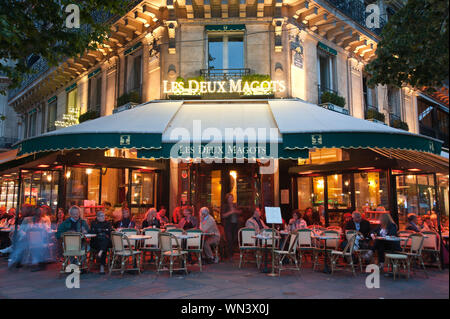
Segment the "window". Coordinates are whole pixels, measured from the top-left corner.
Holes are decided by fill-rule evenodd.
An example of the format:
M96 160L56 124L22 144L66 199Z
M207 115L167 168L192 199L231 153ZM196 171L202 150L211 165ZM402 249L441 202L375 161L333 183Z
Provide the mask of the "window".
M57 116L57 100L55 99L50 103L48 104L47 111L47 131L51 131L55 130L55 123Z
M318 47L318 82L320 95L323 92L335 92L337 88L335 77L335 71L336 67L335 56L328 53Z
M387 176L386 172L362 172L354 174L355 191L356 208L362 212L365 208L369 208L369 210L374 211L378 206L389 207L388 198L388 189Z
M376 88L371 88L367 86L368 79L365 75L363 78L363 88L364 102L364 106L366 111L369 109L378 109L377 104L378 106L377 99L377 93Z
M28 136L26 137L32 137L36 135L37 110L33 110L29 115L29 125Z
M448 111L442 108L438 105L428 100L421 97L418 97L417 101L418 107L419 133L421 134L440 139L444 141L444 145L443 146L448 148L449 142L449 136L448 132L449 124L449 116Z
M126 56L126 71L125 71L127 75L125 84L126 86L126 92L130 92L135 91L141 94L142 77L142 50L139 50L138 52L130 54Z
M401 112L400 95L400 90L396 88L392 87L388 87L387 95L388 101L389 113L395 117L396 118L401 120L402 116Z
M227 34L222 34L210 33L208 36L208 70L231 69L240 69L244 68L244 34L241 32L233 33Z
M102 78L101 74L97 74L99 75L94 76L89 79L88 86L88 99L89 97L88 110L91 111L96 111L100 112L101 106L102 81Z
M77 88L75 88L67 93L67 94L66 113L70 113L70 109L75 110L77 109Z

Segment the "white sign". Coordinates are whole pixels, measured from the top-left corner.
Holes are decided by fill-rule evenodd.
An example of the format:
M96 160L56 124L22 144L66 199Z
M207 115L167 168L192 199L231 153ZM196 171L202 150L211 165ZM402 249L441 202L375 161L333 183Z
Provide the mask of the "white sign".
M267 224L282 224L282 220L280 207L265 207L265 211L266 221Z
M284 81L270 81L268 80L262 81L242 82L242 79L236 80L231 79L227 81L204 81L190 80L186 83L180 81L176 82L163 81L163 90L164 94L185 95L198 95L212 93L241 93L245 95L268 95L277 92L283 92L287 89Z

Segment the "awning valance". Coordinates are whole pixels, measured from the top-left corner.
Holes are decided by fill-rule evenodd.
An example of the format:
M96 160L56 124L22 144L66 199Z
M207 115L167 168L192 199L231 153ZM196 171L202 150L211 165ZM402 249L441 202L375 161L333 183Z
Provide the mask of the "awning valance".
M309 148L368 148L412 150L440 154L442 142L432 138L412 133L331 111L310 103L299 100L243 100L203 101L162 101L146 103L129 110L85 122L21 141L18 145L19 155L49 151L87 149L129 148L137 149L140 157L163 158L170 158L172 147L181 141L189 143L200 143L202 150L210 151L204 147L213 142L224 149L226 143L240 143L252 147L257 143L267 146L275 142L278 146L278 153L274 153L267 147L262 152L256 151L254 157L305 158ZM239 148L233 151L234 157L240 152ZM194 149L184 154L196 154Z

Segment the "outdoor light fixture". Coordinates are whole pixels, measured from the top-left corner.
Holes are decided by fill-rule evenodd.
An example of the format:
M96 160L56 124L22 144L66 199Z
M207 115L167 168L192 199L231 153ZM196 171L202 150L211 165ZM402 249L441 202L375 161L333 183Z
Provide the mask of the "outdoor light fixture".
M46 164L45 164L41 164L36 167L43 168L47 168L51 166Z
M67 171L65 177L66 175L66 177L68 180L71 176L71 172L69 171Z
M87 168L86 170L86 174L90 175L92 173L92 169L91 168Z
M50 183L52 180L52 176L51 175L47 175L47 179Z

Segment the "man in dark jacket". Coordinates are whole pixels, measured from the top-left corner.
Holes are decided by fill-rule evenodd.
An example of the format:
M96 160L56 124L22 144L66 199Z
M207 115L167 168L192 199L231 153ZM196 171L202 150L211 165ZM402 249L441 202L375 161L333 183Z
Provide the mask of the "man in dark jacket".
M84 220L80 218L81 209L77 206L72 206L69 210L69 215L70 217L60 224L57 230L56 236L57 240L61 238L63 233L70 231L85 233L89 232L89 227L88 223Z
M96 219L92 222L91 226L90 233L97 235L91 241L91 246L94 250L100 262L100 274L105 274L106 259L107 251L111 246L111 235L112 227L110 223L105 220L105 214L101 211L96 212Z
M412 213L409 213L407 217L407 225L406 223L405 229L408 230L415 232L421 232L420 227L418 222L418 218L416 214Z
M344 231L347 230L356 230L360 232L361 232L364 237L364 238L368 238L370 233L370 222L362 218L361 212L355 211L352 214L352 220L346 223L344 227Z

